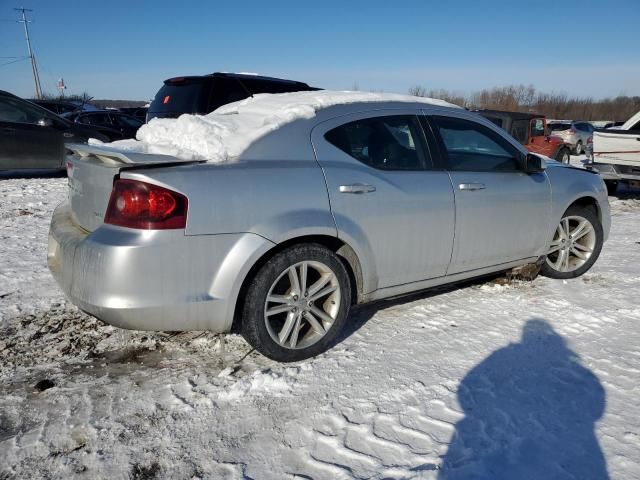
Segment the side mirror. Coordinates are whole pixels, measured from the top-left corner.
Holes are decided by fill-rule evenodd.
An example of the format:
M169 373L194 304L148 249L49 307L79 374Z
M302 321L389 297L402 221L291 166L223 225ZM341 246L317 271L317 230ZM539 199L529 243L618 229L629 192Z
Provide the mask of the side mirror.
M528 152L524 160L524 171L527 173L540 173L544 171L545 167L544 160L539 156Z
M53 121L49 118L43 118L39 120L38 120L37 124L40 126L45 127L49 127L53 126Z

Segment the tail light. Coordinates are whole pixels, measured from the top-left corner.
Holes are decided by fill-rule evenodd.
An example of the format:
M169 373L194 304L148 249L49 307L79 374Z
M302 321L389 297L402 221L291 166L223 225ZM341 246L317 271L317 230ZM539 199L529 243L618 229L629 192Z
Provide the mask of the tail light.
M131 228L153 230L185 228L188 208L188 199L183 195L165 188L135 180L118 179L114 183L104 221L108 224Z
M587 144L593 144L593 136L590 136L587 140Z

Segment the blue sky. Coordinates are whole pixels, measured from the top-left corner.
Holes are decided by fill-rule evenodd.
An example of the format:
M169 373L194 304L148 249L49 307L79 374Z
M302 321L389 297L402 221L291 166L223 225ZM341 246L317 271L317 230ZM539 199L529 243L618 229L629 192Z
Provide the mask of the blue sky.
M63 76L71 94L86 91L98 98L151 99L165 78L178 75L209 73L215 71L243 71L298 79L323 88L350 89L355 83L362 89L405 93L409 87L419 84L429 88L444 88L464 93L487 87L518 83L533 84L537 89L599 98L619 94L640 95L640 55L638 51L638 32L640 28L640 0L493 1L453 0L439 2L411 0L389 2L333 0L319 2L283 1L132 1L22 0L25 7L32 8L30 29L44 91L54 93L56 80ZM21 1L0 0L0 57L27 55L22 25L13 22L19 14L12 9ZM34 93L29 62L0 66L0 88L27 97Z

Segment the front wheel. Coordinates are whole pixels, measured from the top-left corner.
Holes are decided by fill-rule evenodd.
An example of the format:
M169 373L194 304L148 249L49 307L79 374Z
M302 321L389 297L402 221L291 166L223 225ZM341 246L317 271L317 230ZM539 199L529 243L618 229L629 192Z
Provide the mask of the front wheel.
M318 244L305 244L291 247L275 255L261 268L251 282L244 304L241 332L245 339L262 354L272 359L283 362L299 361L322 353L332 345L346 321L351 301L351 288L349 276L342 261L328 249Z
M590 269L597 259L601 251L603 243L603 233L602 226L595 211L588 207L572 206L564 214L555 232L544 263L540 272L547 277L559 279L568 279L578 277Z
M568 148L564 147L562 147L558 152L555 158L558 161L562 163L569 164L570 160L570 153Z

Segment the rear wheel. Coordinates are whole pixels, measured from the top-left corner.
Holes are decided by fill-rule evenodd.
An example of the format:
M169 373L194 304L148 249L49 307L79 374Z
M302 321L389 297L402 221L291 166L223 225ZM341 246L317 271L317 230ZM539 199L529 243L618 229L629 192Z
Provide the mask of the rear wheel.
M344 265L336 255L325 247L315 244L296 245L275 255L260 269L250 284L245 301L242 322L242 334L247 341L262 354L277 361L288 362L302 360L319 354L331 346L342 329L348 315L351 297L351 287L349 277Z
M583 146L582 141L578 141L575 148L575 154L577 155L581 155L583 151Z
M603 242L603 230L596 213L590 207L572 206L564 214L555 232L544 263L540 272L547 277L559 279L566 279L578 277L588 271L595 262L600 254Z
M558 161L562 163L569 164L570 160L570 152L568 148L564 147L562 147L558 152L556 155L555 159Z

